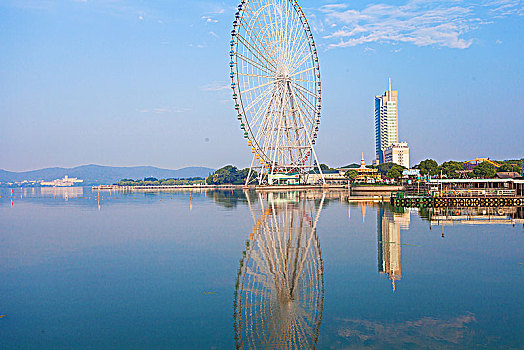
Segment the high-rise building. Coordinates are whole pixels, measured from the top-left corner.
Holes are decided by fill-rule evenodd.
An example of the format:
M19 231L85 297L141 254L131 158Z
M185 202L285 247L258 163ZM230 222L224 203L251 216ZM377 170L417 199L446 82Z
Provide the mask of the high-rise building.
M384 95L375 97L375 122L376 144L376 163L380 164L385 162L384 158L384 153L387 147L391 146L394 143L398 143L398 91L395 90L391 91L391 79L389 79L389 90L384 93Z

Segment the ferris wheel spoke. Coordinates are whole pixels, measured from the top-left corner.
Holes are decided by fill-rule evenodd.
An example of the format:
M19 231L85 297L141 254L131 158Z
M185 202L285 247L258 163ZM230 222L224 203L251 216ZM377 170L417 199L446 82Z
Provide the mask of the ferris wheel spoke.
M300 38L303 34L302 29L302 24L298 18L297 17L297 22L294 27L296 29L293 34L292 45L290 49L288 51L290 55L289 57L289 61L292 62L296 61L296 58L298 54L300 54L305 47L304 44L305 40L300 40Z
M239 72L238 74L239 76L254 77L268 79L274 79L274 76L264 75L257 74L253 74L243 73ZM299 81L298 79L297 81Z
M262 87L269 86L267 85L273 84L273 81L272 81L256 86L255 86L244 91L242 92L245 93L258 89Z
M256 97L248 106L248 107L244 109L244 114L248 112L254 107L260 103L268 94L271 90L271 87L266 87L263 92ZM255 121L254 119L253 124Z
M304 36L303 28L301 23L297 24L297 29L294 35L293 39L293 43L289 51L290 55L290 62L297 62L299 57L304 54L306 50L310 53L309 46L309 42Z
M249 2L248 1L248 5L246 9L246 13L251 13L250 17L251 18L255 21L256 21L259 27L258 31L254 29L256 28L250 28L249 33L254 36L261 45L268 55L271 56L267 50L268 47L270 47L269 43L271 42L271 38L269 38L266 34L263 29L264 28L267 28L267 23L265 20L265 15L264 17L264 21L266 25L265 27L261 24L260 20L258 15L254 13ZM264 44L257 34L261 33L264 38ZM275 58L276 57L272 57L273 62ZM251 16L252 14L253 16L252 18Z
M261 136L265 131L266 126L269 121L269 112L277 92L277 89L273 89L272 94L272 96L265 107L262 103L259 109L255 115L255 117L252 122L255 126L259 124L258 121L263 114L264 118L261 122L257 132L256 139L257 144L261 138ZM267 155L266 151L262 152L266 155ZM262 114L259 113L264 113Z
M294 91L297 101L297 108L302 116L304 116L308 122L309 127L303 129L310 131L314 128L316 124L315 121L316 119L315 112L311 112L312 110L311 104L308 99L304 96L297 90L298 91Z
M316 94L305 88L299 84L295 83L296 82L291 82L293 86L297 88L299 90L307 94L316 99L320 98L318 97L320 96Z
M305 132L305 136L308 144L311 145L312 143L311 137L310 134L312 130L314 124L312 123L308 123L311 125L311 129L306 126L306 122L307 114L305 114L300 107L299 109L299 114L302 124L307 132ZM294 90L292 90L294 94L295 97L297 97L297 95ZM315 150L311 149L313 152L314 154L314 151Z
M293 73L294 74L290 74L290 78L300 74L314 70L316 70L316 68L314 67L311 67L307 68L301 71Z
M311 117L307 115L303 109L304 108L300 105L298 109L298 114L300 121L301 125L303 123L302 120L306 121L312 127L304 126L303 130L303 134L304 142L305 144L309 145L309 137L313 132L313 128L314 122Z
M315 84L316 82L317 81L302 79L290 79L290 81L300 83L308 83Z
M298 56L296 62L290 70L292 73L299 68L305 63L307 62L307 60L312 58L313 54L313 53L308 51L308 52L303 53L301 52L299 58Z
M299 101L299 106L304 114L304 109L310 110L311 111L314 107L313 105L307 97L299 90L298 89L295 93L298 103ZM315 115L311 116L311 113L306 113L307 116L312 118L312 122L314 120L314 116ZM313 110L313 114L314 112L316 110Z
M266 58L267 54L263 54L260 50L250 43L243 35L239 33L237 36L239 39L239 43L242 43L243 47L245 47L253 56L257 58L258 61L262 64L267 64L269 69L274 72L275 66L273 60L267 57ZM251 32L249 32L250 37L251 36Z
M268 148L270 144L271 146L270 140L272 141L274 134L273 130L277 121L277 118L271 118L273 112L275 108L278 108L278 105L276 105L277 100L278 102L278 97L280 93L280 89L276 88L272 97L268 105L265 116L266 116L266 122L261 134L260 137L262 140L262 145L264 152L267 156L269 161L271 158L270 153Z
M268 75L272 75L272 72L267 69L267 67L261 65L257 62L256 62L245 56L243 54L237 53L236 57L250 64L254 67L255 67L261 71L268 74Z
M247 122L252 124L254 128L258 129L257 133L256 138L259 139L259 134L262 130L264 127L267 120L267 110L269 106L262 103L261 103L258 109L254 114L254 116L252 120ZM262 116L264 116L264 118L259 124L259 121ZM269 104L271 103L270 101Z

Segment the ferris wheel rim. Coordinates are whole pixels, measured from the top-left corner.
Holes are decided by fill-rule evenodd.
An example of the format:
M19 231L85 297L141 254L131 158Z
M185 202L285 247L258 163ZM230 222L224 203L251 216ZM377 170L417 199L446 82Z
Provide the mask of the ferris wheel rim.
M304 133L312 147L315 143L320 122L321 100L321 89L320 70L317 49L310 26L301 7L296 0L281 0L281 3L289 3L287 9L295 14L298 18L296 25L300 24L301 34L305 37L307 45L300 44L310 52L304 58L310 60L311 66L307 69L312 71L312 80L308 81L316 89L314 93L302 87L298 82L306 82L303 78L289 79L296 89L295 99L306 106L302 108L310 108L313 112L310 120L303 120L304 129L308 128ZM249 112L245 95L250 91L242 91L240 77L247 75L239 70L239 49L239 45L250 45L241 34L242 26L247 31L243 23L250 1L241 1L233 25L230 56L231 55L230 69L231 85L237 113L237 118L241 123L241 128L244 132L244 137L248 139L248 143L252 148L253 152L267 163L269 157L254 130L255 126ZM270 62L266 70L267 75L257 75L258 78L268 80L262 85L253 87L253 89L268 87L275 82L275 76L271 74ZM304 162L312 155L310 151L301 156L305 159L297 159L297 166ZM299 96L299 94L313 94L314 103L305 97ZM305 144L297 146L306 149L312 148ZM268 95L267 88L263 93ZM294 73L298 75L303 72ZM275 3L265 3L271 5Z

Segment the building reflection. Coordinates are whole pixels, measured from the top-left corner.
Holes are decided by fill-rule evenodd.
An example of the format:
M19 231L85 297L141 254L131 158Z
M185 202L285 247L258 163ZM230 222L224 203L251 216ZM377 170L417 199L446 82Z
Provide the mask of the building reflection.
M471 342L474 334L470 329L477 321L476 316L472 313L467 312L463 314L448 318L426 317L404 321L390 321L367 319L343 319L337 320L338 325L337 331L340 341L339 348L350 349L423 349L444 349L475 348Z
M378 270L380 274L386 274L391 281L393 292L396 288L395 282L400 280L402 276L401 267L401 229L408 229L410 222L410 215L409 211L401 213L391 212L390 207L381 205L378 209L377 214L377 248Z
M67 201L68 199L83 197L83 187L41 187L40 190L41 195L45 197L61 197Z
M466 224L471 225L502 224L524 224L524 207L493 207L489 208L483 207L453 208L423 208L419 209L413 208L394 208L387 204L382 204L377 207L377 251L378 269L379 273L386 274L391 281L393 292L396 288L396 282L402 279L401 261L401 230L409 230L411 210L430 223L430 228L435 225L442 226ZM443 230L442 237L445 237Z
M524 224L524 207L476 207L454 208L433 208L421 213L422 217L430 221L430 225L454 225L461 224L474 225L497 224L509 224L513 225L518 224Z
M320 193L316 196L302 192L275 192L251 194L245 192L253 219L254 225L243 253L237 278L234 306L234 319L235 341L237 349L312 349L316 347L322 315L324 294L324 274L320 247L316 227L325 199L325 194Z

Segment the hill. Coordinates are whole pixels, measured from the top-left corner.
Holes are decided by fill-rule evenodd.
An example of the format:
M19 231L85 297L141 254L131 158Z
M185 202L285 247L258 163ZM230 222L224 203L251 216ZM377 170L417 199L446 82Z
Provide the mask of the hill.
M214 169L203 167L187 167L175 170L165 169L149 166L125 167L117 167L94 165L87 165L71 168L48 168L23 172L12 172L0 169L0 183L23 181L25 180L32 181L42 180L49 181L67 176L74 177L84 180L84 184L112 184L124 178L137 179L141 179L145 177L168 178L174 178L205 177L214 172Z

